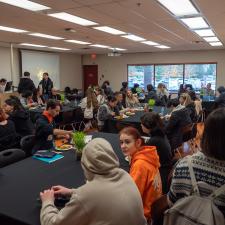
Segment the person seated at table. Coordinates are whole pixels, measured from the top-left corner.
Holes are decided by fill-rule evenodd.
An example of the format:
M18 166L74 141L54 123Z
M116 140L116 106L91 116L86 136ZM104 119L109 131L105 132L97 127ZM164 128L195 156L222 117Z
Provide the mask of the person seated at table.
M221 107L225 107L225 90L224 86L220 86L217 90L219 94L219 96L215 99L216 107L220 108Z
M0 93L4 93L7 81L7 80L3 78L1 79L0 80Z
M195 91L189 91L188 93L190 96L192 100L193 102L194 100L195 108L197 115L198 116L201 114L202 110L202 103L201 99L197 97Z
M40 88L39 88L35 89L35 90L33 94L33 101L39 105L44 105L45 103L43 96L42 96Z
M184 93L180 95L179 101L181 105L185 106L188 110L190 117L193 123L197 121L197 113L195 107L195 105L190 96L188 93Z
M201 150L191 156L186 157L179 161L174 170L171 184L169 194L168 192L167 199L170 207L180 199L189 196L193 191L193 186L191 180L190 173L188 165L188 157L191 162L196 180L198 184L197 186L201 197L208 197L214 191L218 188L225 184L225 150L224 152L225 140L224 136L225 130L225 108L220 108L210 113L205 122L205 125L201 141ZM225 193L223 190L223 193L214 199L214 203L223 214L225 217Z
M188 91L185 89L185 85L184 84L180 84L178 92L178 99L179 99L181 94L185 93Z
M122 86L120 90L120 92L125 93L126 93L126 92L128 89L128 82L122 82Z
M137 97L133 94L131 90L127 90L126 96L125 99L126 108L134 108L139 106L139 101Z
M34 132L34 127L30 119L29 112L26 110L25 110L20 101L17 97L13 96L10 96L10 98L6 100L5 99L4 108L5 112L9 115L9 118L8 119L14 122L16 131L18 135L19 134L22 137L33 134Z
M107 79L106 81L104 81L101 87L103 89L104 93L106 96L110 96L114 94L113 93L111 86L110 88L110 83Z
M58 114L59 116L60 108L60 103L54 100L49 100L46 105L46 109L41 116L37 119L35 129L35 144L32 150L32 153L34 153L38 150L48 150L53 149L53 137L55 136L59 136L68 139L70 138L71 131L62 130L60 129L56 129L55 127L54 116L55 118Z
M160 107L161 103L160 105L160 100L157 95L153 85L152 84L148 84L147 87L147 91L148 91L146 96L145 99L146 97L146 102L147 102L151 99L155 100L155 105L159 105Z
M115 116L116 116L116 109L115 109L117 104L117 100L115 96L108 96L107 99L107 103L104 104L99 107L97 115L98 125L99 130L102 131L106 131L107 129L107 124L108 120Z
M94 90L95 93L97 98L98 104L99 105L101 105L105 103L106 99L104 95L104 94L103 90L99 87L96 87Z
M2 151L6 149L15 148L19 148L20 146L20 142L19 144L20 138L16 132L15 126L12 120L7 120L7 115L1 107L0 109L0 151Z
M122 225L126 224L133 225L147 225L142 206L141 198L137 188L133 181L127 172L119 167L119 160L112 148L109 142L102 138L95 138L86 145L82 152L81 165L87 182L83 185L74 189L67 188L59 185L54 186L40 193L40 197L42 201L42 206L40 214L41 225L73 225L77 224L82 225L99 224L106 225ZM70 201L59 211L54 204L54 200L57 195L70 197ZM77 171L74 171L75 176Z
M125 108L124 106L125 102L124 97L122 92L115 92L114 94L116 98L117 102L116 109L116 114L119 115L121 113L123 113L129 110L129 108Z
M49 99L58 100L56 101L61 101L62 99L61 100L61 95L59 94L58 93L56 88L54 86L51 90L51 95L50 93Z
M162 185L163 193L167 193L168 191L168 176L172 167L172 154L170 145L168 140L165 134L164 129L163 123L158 113L153 112L149 112L144 114L141 118L141 123L142 131L146 134L150 136L150 138L146 143L146 145L152 146L156 146L157 153L158 153L161 166L159 169L162 181Z
M174 150L182 145L183 141L183 128L187 126L188 125L192 124L192 123L188 109L184 106L179 104L179 100L177 99L172 99L168 102L167 106L172 112L170 116L168 118L167 116L164 118L168 119L165 129L167 136L169 140L172 152L173 154L174 152Z
M21 103L25 109L29 109L29 108L37 106L37 102L36 104L33 100L33 93L30 91L24 91L26 92L22 93L20 100Z
M161 103L161 106L166 106L168 100L169 94L167 89L165 85L166 84L160 83L159 82L156 92L157 96Z
M153 202L161 196L162 192L161 180L159 170L160 165L159 158L157 151L155 146L145 146L142 138L139 132L136 128L130 127L126 127L121 130L119 134L120 142L121 149L124 155L130 158L130 174L137 186L141 195L143 204L145 218L149 221L151 220L151 206Z

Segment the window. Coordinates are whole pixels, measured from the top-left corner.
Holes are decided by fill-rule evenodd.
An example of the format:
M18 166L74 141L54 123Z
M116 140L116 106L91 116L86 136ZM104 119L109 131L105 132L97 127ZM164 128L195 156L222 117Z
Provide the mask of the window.
M156 65L155 68L155 87L157 87L159 83L161 83L165 84L168 90L173 91L177 91L179 87L179 85L183 83L183 64L179 64L181 65Z
M135 83L139 84L140 88L143 88L144 90L148 89L146 88L148 84L153 84L154 86L154 74L153 69L154 71L154 66L150 65L129 65L128 68L128 87L131 88L133 87Z
M199 92L202 87L206 87L207 83L211 83L212 90L215 90L216 86L216 79L217 63L202 63L200 64L170 64L166 65L162 64L152 65L128 65L128 87L131 88L133 87L135 83L138 83L140 87L146 90L147 84L151 84L157 87L159 83L165 84L168 90L173 92L174 91L178 91L180 84L191 84L195 91Z
M214 91L215 90L216 84L216 64L185 64L185 76L184 83L187 84L192 84L194 90L198 91L202 88L200 87L206 87L207 83L211 83L211 87Z

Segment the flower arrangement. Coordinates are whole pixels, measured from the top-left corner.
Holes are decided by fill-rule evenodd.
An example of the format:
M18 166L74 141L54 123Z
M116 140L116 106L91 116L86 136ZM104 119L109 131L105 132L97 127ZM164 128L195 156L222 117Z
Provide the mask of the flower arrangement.
M76 131L78 132L74 132L72 135L73 142L76 148L77 152L82 153L82 151L85 145L86 145L85 142L85 134L84 132Z

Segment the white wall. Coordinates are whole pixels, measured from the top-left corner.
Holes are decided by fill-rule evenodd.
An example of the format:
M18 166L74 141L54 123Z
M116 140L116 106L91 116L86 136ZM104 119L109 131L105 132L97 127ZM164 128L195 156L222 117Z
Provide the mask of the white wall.
M72 88L76 88L81 89L82 87L82 73L81 56L76 54L64 53L58 53L60 57L59 61L60 73L60 86L63 90L66 86L70 86ZM10 48L8 47L0 47L0 79L4 78L8 80L13 80L13 84L16 86L18 85L20 72L19 59L19 50L15 48L13 52L14 60L13 59L14 64L13 71L14 76L11 78L10 54ZM51 73L50 76L51 78Z
M225 50L214 50L212 51L188 51L178 52L146 53L124 54L119 57L109 57L105 55L97 55L96 59L92 60L89 55L83 56L83 64L86 65L97 64L99 73L98 72L99 80L99 85L105 80L109 80L113 89L115 90L119 90L121 86L121 81L127 81L127 64L146 64L169 63L194 63L217 62L217 86L221 85L225 85ZM104 74L104 78L100 77Z

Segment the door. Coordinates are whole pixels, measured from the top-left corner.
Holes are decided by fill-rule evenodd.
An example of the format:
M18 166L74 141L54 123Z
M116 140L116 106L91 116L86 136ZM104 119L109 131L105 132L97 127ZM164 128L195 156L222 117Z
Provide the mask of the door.
M98 65L84 65L83 68L83 76L84 86L84 90L85 92L90 85L96 86L97 84L98 86Z

